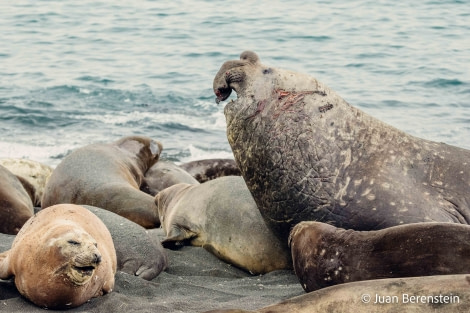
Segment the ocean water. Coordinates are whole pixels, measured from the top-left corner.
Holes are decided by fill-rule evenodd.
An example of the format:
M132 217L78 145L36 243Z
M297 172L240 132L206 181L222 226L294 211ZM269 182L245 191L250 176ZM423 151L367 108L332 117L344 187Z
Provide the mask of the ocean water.
M0 1L0 157L28 158L54 166L73 149L96 142L110 142L127 135L146 135L161 141L164 146L163 157L178 162L211 157L233 157L225 133L224 105L215 103L212 88L212 79L224 61L237 58L244 49L256 51L264 64L310 74L325 83L353 105L378 118L413 135L470 149L470 6L467 0L382 1L378 0L328 1L205 1L201 0L149 1L61 1Z

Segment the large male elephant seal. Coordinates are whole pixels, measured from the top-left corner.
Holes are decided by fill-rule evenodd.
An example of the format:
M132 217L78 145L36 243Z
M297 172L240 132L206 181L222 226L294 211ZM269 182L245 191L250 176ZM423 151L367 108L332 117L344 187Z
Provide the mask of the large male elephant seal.
M26 221L35 214L30 194L25 189L21 181L12 173L0 164L0 232L7 234L17 234Z
M303 288L308 292L338 284L356 281L390 278L454 274L464 274L469 272L470 256L470 226L453 223L415 223L396 226L375 231L358 231L341 229L324 223L316 222L301 222L294 227L289 238L295 272Z
M161 143L146 137L130 135L110 144L92 144L76 150L67 156L55 169L47 182L42 204L42 208L61 203L69 203L91 205L106 209L125 217L146 228L158 227L160 223L153 197L141 191L140 187L144 182L144 174L151 166L157 162L162 149Z
M180 184L174 185L158 193L155 199L162 224L167 236L163 243L188 241L195 246L201 246L223 260L238 267L246 270L254 274L263 273L292 267L289 252L280 241L265 224L245 183L241 177L228 176L212 180L200 185Z
M315 79L307 75L263 65L254 52L247 51L242 53L239 60L225 62L215 76L213 87L218 102L227 99L233 88L239 97L225 106L228 139L242 174L264 218L281 238L287 238L291 227L301 221L310 220L329 222L338 227L360 230L375 230L405 223L438 221L468 224L470 219L470 151L441 143L416 138L378 120L350 105L334 92Z
M111 292L114 286L114 277L116 270L116 254L111 236L106 227L99 218L83 207L71 204L60 204L41 211L34 215L23 227L13 242L11 249L0 254L0 279L7 279L14 276L15 284L20 293L38 306L46 308L69 308L78 306L95 297Z
M31 196L34 207L41 207L41 201L46 183L53 170L50 166L39 162L27 159L19 159L7 158L5 159L0 159L0 163L18 177Z
M160 241L149 235L147 230L139 225L125 218L107 210L87 205L82 205L101 219L108 229L113 240L117 258L117 270L133 275L137 276L146 280L151 280L159 275L168 265L168 256Z
M303 313L320 312L343 313L353 313L357 312L366 313L393 313L398 312L417 313L440 312L465 313L470 311L470 275L462 274L460 275L449 275L403 278L384 279L349 283L330 287L296 297L253 311L231 309L227 310L212 310L205 313L281 313L288 312Z

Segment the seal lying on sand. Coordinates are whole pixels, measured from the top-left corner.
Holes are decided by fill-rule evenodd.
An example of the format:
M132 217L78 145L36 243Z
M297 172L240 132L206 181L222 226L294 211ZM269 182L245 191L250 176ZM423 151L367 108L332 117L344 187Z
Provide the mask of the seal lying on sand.
M257 208L255 203L242 178L235 176L226 176L199 185L179 184L170 187L158 193L155 199L162 224L167 236L163 243L188 241L195 246L201 246L223 260L229 263L255 274L268 272L292 267L289 252L275 235L268 229Z
M108 229L113 240L117 258L117 270L133 275L137 276L146 280L151 280L157 276L168 267L168 257L166 251L158 240L148 234L146 229L135 223L110 211L95 207L84 205L84 207L100 218Z
M470 294L468 290L470 286L470 275L463 274L459 275L448 275L404 278L384 279L349 283L330 287L286 300L254 311L238 310L213 310L205 313L279 313L290 312L301 313L324 312L336 312L341 313L350 312L373 313L379 312L390 313L400 312L415 313L442 312L465 313L470 311Z
M69 203L91 205L106 209L125 217L146 228L158 227L160 223L153 197L139 190L140 186L144 183L144 174L151 166L157 162L162 149L161 144L147 137L132 136L123 138L111 144L94 144L75 150L62 161L53 172L46 186L42 204L42 208L61 203Z
M146 184L145 186L141 186L141 190L153 196L155 196L158 192L175 184L182 183L194 184L198 184L198 181L186 171L174 163L170 161L164 160L159 160L159 161L150 168L149 168L145 174L145 180Z
M241 174L239 169L236 163L233 159L203 159L201 160L197 160L181 164L180 167L185 170L201 183L220 177L229 176L240 176Z
M34 213L33 204L30 196L17 176L16 176L7 169L0 165L0 232L7 234L17 234L20 229L29 218L33 216Z
M27 190L30 185L32 189L26 191L30 192L34 207L41 207L41 201L46 183L53 170L51 167L36 161L31 160L27 159L16 159L9 158L5 159L0 159L0 164L7 168L9 170L21 180L26 181L27 183L26 185L23 181L22 183Z
M70 204L62 204L53 206L39 212L25 224L13 242L11 249L0 254L0 279L7 279L14 276L16 286L20 293L38 306L46 308L69 308L79 306L90 299L112 291L114 284L114 277L116 270L116 255L111 235L100 219L83 207Z
M341 229L324 223L316 222L301 222L293 228L289 239L295 272L303 288L308 292L333 285L356 281L389 278L468 273L470 260L470 226L452 223L418 223L396 226L376 231L358 231Z
M247 51L242 53L239 60L225 62L214 78L213 88L218 102L227 99L233 88L239 97L225 106L228 139L242 174L265 220L281 238L287 239L290 228L301 221L312 220L331 223L337 227L360 230L374 230L407 223L436 221L468 224L470 220L470 151L463 149L414 137L380 121L351 106L334 92L310 76L263 65L254 52Z

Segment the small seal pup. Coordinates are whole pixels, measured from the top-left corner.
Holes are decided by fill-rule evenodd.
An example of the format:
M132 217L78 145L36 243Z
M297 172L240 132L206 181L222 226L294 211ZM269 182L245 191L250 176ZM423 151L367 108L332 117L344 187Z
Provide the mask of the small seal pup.
M52 174L53 168L45 164L35 161L27 159L19 159L8 158L4 159L0 159L0 164L7 168L9 170L21 180L25 180L28 184L23 183L26 190L30 185L31 191L27 190L31 195L32 200L35 207L41 207L41 201L46 183L51 174Z
M226 104L224 111L227 122L227 137L240 170L267 224L286 242L291 228L301 221L312 220L329 223L342 228L360 230L375 230L408 223L425 222L449 222L470 224L470 151L442 143L429 141L412 136L380 121L349 104L333 91L312 77L304 74L263 65L257 54L251 51L244 51L240 56L240 60L226 61L214 77L213 88L217 101L224 101L234 89L238 97Z
M289 240L295 272L303 288L307 292L330 286L354 281L404 277L455 274L469 273L470 253L470 226L453 223L414 223L397 226L375 231L358 231L341 229L324 223L307 221L302 222L295 226L291 232Z
M162 148L160 143L147 137L139 136L128 136L120 139L110 144L92 144L76 150L63 159L53 172L47 183L42 203L42 208L61 203L71 203L95 206L109 210L126 218L146 228L158 227L160 223L153 197L140 190L140 188L144 183L144 174L150 167L158 161Z
M83 207L71 204L59 204L40 211L27 221L12 243L11 249L0 254L0 279L8 279L14 276L15 284L20 293L38 306L45 308L61 309L79 306L92 298L111 292L114 286L114 277L116 270L116 254L111 236L106 227L99 218Z
M6 168L0 165L0 232L7 234L17 234L26 221L33 216L34 212L33 204L30 195L24 187L24 186L17 176L12 173Z
M259 212L253 199L242 178L238 176L229 176L219 178L197 185L193 185L181 183L162 190L155 198L162 226L167 236L163 243L167 245L171 243L187 241L194 246L201 246L222 260L245 270L253 274L265 273L276 270L292 268L290 253L266 225Z

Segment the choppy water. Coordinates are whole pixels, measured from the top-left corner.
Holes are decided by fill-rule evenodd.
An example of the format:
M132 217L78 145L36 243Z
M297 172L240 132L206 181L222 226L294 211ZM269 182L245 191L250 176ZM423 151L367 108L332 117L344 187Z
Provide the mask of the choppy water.
M70 150L95 142L109 142L126 135L141 134L160 140L164 145L164 156L176 161L184 161L206 157L231 157L231 151L226 139L223 105L215 105L212 89L212 79L224 61L237 58L242 51L249 49L256 51L264 64L308 73L330 86L349 102L374 116L414 135L463 147L470 149L470 6L467 0L427 1L291 1L193 1L187 0L165 1L45 1L0 1L0 157L25 157L55 166Z

